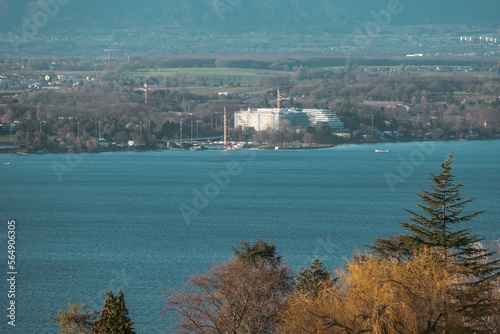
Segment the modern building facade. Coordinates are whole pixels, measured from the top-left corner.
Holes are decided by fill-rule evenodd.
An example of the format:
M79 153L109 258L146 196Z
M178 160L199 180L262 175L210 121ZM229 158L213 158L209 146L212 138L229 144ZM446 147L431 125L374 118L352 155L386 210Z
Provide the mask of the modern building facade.
M244 128L253 128L253 130L258 132L263 131L268 129L273 130L278 130L282 122L285 118L282 109L258 108L260 109L249 109L246 111L241 111L234 114L235 121L234 127L242 126Z
M326 109L299 109L309 117L311 124L317 126L327 124L325 125L329 125L332 130L339 130L344 128L344 124L336 115L332 110Z
M344 125L342 121L338 118L332 110L324 109L292 109L284 108L280 109L264 108L243 110L234 114L235 120L235 127L240 126L245 129L252 129L258 132L266 130L278 130L284 123L289 124L293 127L297 127L301 126L305 127L311 125L319 126L324 124L329 125L332 131L343 129ZM284 122L286 120L289 122Z

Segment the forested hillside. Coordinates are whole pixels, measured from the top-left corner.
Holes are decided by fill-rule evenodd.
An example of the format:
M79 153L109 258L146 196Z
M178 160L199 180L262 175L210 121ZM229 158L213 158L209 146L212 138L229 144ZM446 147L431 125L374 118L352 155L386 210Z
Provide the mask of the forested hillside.
M252 1L230 0L194 0L181 2L172 0L154 0L145 2L108 0L109 1L87 0L51 0L39 3L34 1L2 0L0 4L1 34L19 30L24 18L31 19L43 5L53 9L58 6L60 10L53 10L47 27L57 30L70 27L84 30L89 28L116 29L141 27L151 29L157 26L196 28L205 30L229 32L240 31L258 31L315 32L320 33L351 32L354 26L374 19L372 11L377 13L391 6L398 9L389 22L394 25L456 23L477 23L491 20L498 21L494 9L498 7L498 2L491 0L483 0L472 4L465 0L437 2L426 0L417 3L407 0L402 1L362 0L351 1L341 0L298 0L284 1L268 0Z
M408 0L360 0L349 2L345 0L302 0L282 1L202 0L181 2L170 0L139 2L110 0L106 1L60 0L28 1L0 0L0 55L47 56L102 56L102 49L118 50L124 54L148 55L227 54L258 54L287 55L306 54L310 55L403 56L409 54L496 57L500 52L494 38L499 38L498 19L495 15L499 3L493 0L483 0L473 5L463 0L434 2L427 0L417 2ZM469 36L468 43L463 43L459 36Z

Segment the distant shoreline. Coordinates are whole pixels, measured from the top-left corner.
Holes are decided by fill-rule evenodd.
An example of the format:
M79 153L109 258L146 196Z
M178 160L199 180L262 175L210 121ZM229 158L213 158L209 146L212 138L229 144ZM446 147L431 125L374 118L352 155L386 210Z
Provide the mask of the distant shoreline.
M141 153L146 152L182 151L243 151L247 150L270 151L288 151L311 150L323 149L349 145L365 145L367 144L378 145L404 143L439 142L483 141L490 141L499 140L500 138L492 138L490 139L445 140L426 140L377 142L348 143L336 144L330 144L322 146L298 147L289 147L276 145L274 148L270 147L259 147L236 149L201 149L195 150L179 148L175 149L116 149L103 149L96 151L50 151L40 152L42 151L31 152L18 149L12 150L0 150L0 155L34 155L57 154L93 154L106 153L129 152Z

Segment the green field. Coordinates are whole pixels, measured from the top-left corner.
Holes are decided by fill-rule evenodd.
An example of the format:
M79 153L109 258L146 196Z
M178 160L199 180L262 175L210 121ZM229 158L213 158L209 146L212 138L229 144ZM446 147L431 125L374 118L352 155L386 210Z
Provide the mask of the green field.
M146 68L133 71L125 71L121 76L142 78L140 79L155 78L160 86L174 85L173 90L178 90L180 85L184 90L197 95L209 95L221 92L232 92L236 94L257 95L264 94L274 87L278 77L290 78L293 85L318 85L322 78L295 80L296 72L265 69L249 68L205 67L171 67L169 68ZM385 71L363 72L361 68L376 69L378 66L371 65L369 66L361 66L357 73L363 73L367 76L420 76L425 77L432 76L447 77L451 76L464 77L478 77L486 80L499 77L495 72L483 71L472 72L458 71L459 66L452 66L447 68L454 68L454 71L434 71L437 65L411 66L422 70L415 70L401 71L401 66L380 66ZM107 73L106 71L34 71L35 74L44 75L48 73L67 74L65 75L99 77ZM309 70L326 70L341 73L344 67L339 65L332 67L309 67ZM19 92L0 92L0 96L9 97ZM172 85L172 78L177 78L179 82ZM386 71L387 67L397 71L391 73ZM65 92L59 90L59 95Z
M269 89L264 88L252 87L185 87L191 93L201 95L205 95L216 94L220 92L233 92L237 94L258 95L266 93Z
M447 72L447 71L409 71L403 73L410 73L410 75L421 76L446 76L469 77L474 77L487 79L498 78L497 74L493 72L481 71L470 72L460 71Z
M132 72L126 72L125 74L129 76L145 77L152 76L171 76L182 75L205 76L213 75L226 76L232 75L247 76L255 76L255 72L258 70L249 69L245 69L221 68L212 67L214 68L164 68L149 70L140 70Z
M257 69L233 68L223 68L211 67L205 68L191 67L189 68L164 68L148 70L147 69L129 72L125 72L124 75L131 77L191 77L208 82L213 82L222 80L225 82L231 82L229 81L244 83L256 82L267 77L280 76L292 76L294 72L277 71Z

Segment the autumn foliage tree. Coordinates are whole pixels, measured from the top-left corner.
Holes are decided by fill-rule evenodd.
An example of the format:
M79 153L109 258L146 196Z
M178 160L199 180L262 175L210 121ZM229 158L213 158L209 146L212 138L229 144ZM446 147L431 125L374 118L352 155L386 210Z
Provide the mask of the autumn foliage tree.
M61 328L58 332L64 334L72 334L89 333L92 328L97 317L98 311L92 310L88 310L86 304L84 303L71 304L69 301L68 306L68 311L58 311L58 316L54 317L49 317L51 320L60 324Z
M358 257L338 273L339 280L337 284L331 283L323 287L316 296L309 294L300 294L290 297L286 307L281 314L283 320L280 333L431 333L463 333L465 328L460 312L453 306L450 288L452 281L449 273L432 250L422 250L410 260L400 263L386 259L377 259L373 257Z
M493 258L493 252L481 245L482 238L469 228L459 228L463 224L471 221L482 212L464 213L466 206L472 203L474 199L464 199L460 192L463 183L455 183L451 172L454 152L451 152L441 165L442 171L437 174L430 174L431 184L428 191L422 190L417 194L422 202L416 204L419 210L404 210L411 215L407 220L400 224L409 232L395 237L376 239L373 246L368 246L372 254L380 258L400 261L411 258L414 252L424 248L432 248L442 266L446 269L453 283L450 287L450 302L460 314L469 331L477 333L482 332L488 333L492 331L491 324L498 320L500 301L498 294L499 278L500 273L499 260Z
M417 204L419 212L406 210L410 215L408 221L401 224L409 233L395 237L376 240L373 246L369 247L373 255L359 255L338 272L338 281L322 285L317 293L300 293L289 296L286 306L281 313L282 321L279 329L281 333L467 333L500 333L500 289L498 261L492 258L493 253L478 244L482 239L469 228L456 228L460 224L470 221L481 212L464 213L464 208L474 200L462 198L460 193L461 183L455 184L451 170L453 151L441 165L442 170L438 175L430 174L432 183L429 191L421 191L418 195L422 202Z

